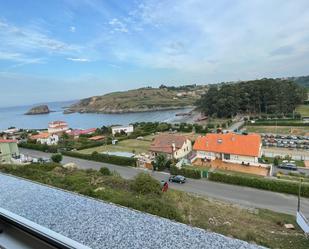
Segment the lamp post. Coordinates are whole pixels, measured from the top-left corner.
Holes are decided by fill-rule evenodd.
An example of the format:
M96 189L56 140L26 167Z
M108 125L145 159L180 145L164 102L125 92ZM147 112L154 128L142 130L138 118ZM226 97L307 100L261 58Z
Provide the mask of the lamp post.
M300 212L300 203L301 189L301 185L303 180L301 177L299 185L298 198L298 204L297 211Z

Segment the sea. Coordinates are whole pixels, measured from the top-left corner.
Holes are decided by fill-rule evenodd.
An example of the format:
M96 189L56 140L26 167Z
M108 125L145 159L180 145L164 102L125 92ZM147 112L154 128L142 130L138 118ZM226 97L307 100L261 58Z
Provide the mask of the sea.
M164 111L145 112L137 113L111 114L79 113L63 114L64 108L75 102L73 101L68 101L66 102L52 102L47 104L52 112L48 114L36 115L24 115L29 109L37 105L20 106L12 107L0 108L0 131L5 130L9 127L13 127L27 129L46 129L49 122L59 120L66 121L70 128L81 129L114 125L125 125L136 122L168 122L172 123L183 122L184 117L175 115L178 113L191 111L191 109L170 110Z

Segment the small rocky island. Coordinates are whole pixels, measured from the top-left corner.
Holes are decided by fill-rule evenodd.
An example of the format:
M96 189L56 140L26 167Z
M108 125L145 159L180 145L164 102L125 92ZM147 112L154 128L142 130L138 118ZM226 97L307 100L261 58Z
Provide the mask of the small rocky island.
M26 111L25 115L34 115L47 114L51 112L48 106L46 105L38 105L40 106L36 106L32 108L27 112Z

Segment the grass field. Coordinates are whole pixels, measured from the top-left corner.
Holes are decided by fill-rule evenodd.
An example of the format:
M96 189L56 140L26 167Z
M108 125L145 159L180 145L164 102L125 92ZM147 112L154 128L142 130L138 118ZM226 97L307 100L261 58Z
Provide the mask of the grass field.
M302 127L284 126L245 126L244 129L246 129L247 132L264 133L284 134L302 135L304 135L307 133L309 133L309 127Z
M274 212L262 209L250 209L230 204L215 200L188 194L184 192L169 189L166 193L162 194L159 190L160 195L151 193L145 194L138 193L131 188L132 181L123 179L116 174L109 176L105 176L94 170L75 170L71 171L54 164L44 166L36 165L19 166L9 165L0 165L0 171L10 174L15 175L67 190L90 196L96 198L160 216L176 220L183 223L222 234L232 237L263 245L270 248L275 248L288 249L292 248L303 249L309 248L309 240L305 239L304 235L297 225L294 216ZM285 223L290 223L295 226L295 230L289 230L284 227Z
M95 151L99 152L131 152L135 151L135 153L143 153L147 152L150 146L151 142L154 137L154 136L149 135L151 136L148 136L144 137L144 140L130 139L124 140L117 143L119 144L113 145L105 145L97 147L90 148L88 149L78 151L86 154L90 154Z
M296 112L300 113L302 117L303 116L309 116L309 105L300 105L296 108Z

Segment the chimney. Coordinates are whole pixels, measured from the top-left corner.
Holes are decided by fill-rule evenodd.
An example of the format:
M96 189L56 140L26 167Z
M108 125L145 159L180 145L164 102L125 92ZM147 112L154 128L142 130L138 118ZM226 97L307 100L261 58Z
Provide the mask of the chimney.
M172 144L172 150L175 151L176 151L176 147L174 141Z

